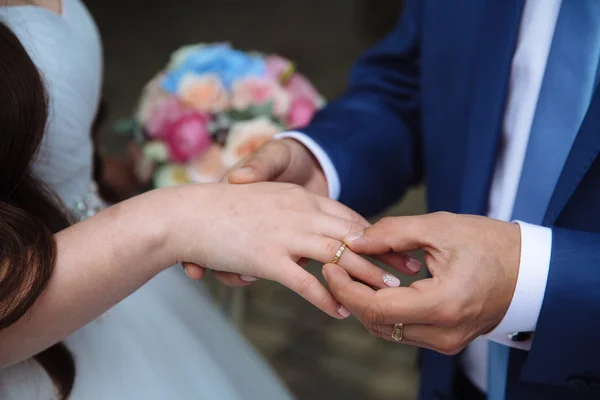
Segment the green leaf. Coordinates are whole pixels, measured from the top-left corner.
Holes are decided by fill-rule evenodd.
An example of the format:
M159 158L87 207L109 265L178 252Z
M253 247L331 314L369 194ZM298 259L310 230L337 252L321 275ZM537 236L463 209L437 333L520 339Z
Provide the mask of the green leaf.
M250 111L254 117L265 116L269 117L273 115L273 102L270 101L260 106L254 106L250 108Z
M235 122L239 121L243 121L247 120L252 119L252 115L249 108L245 110L231 110L228 114L229 118L231 118L231 120Z

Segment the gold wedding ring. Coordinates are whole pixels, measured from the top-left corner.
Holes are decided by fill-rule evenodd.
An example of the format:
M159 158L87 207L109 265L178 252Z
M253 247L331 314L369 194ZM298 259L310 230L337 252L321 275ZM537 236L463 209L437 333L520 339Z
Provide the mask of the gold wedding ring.
M337 264L339 260L347 247L348 246L344 243L342 243L342 244L335 255L332 261L333 264Z
M392 334L392 337L395 341L400 342L403 340L404 331L404 326L402 323L398 323L394 325L394 326Z

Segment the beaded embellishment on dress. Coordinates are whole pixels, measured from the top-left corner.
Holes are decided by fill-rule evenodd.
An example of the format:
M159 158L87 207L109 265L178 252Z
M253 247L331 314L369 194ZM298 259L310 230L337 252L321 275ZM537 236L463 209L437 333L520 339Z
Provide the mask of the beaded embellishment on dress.
M70 209L76 223L77 222L81 222L95 215L106 208L107 204L103 201L99 195L97 185L93 182L89 187L87 193L82 196L77 197L74 201Z

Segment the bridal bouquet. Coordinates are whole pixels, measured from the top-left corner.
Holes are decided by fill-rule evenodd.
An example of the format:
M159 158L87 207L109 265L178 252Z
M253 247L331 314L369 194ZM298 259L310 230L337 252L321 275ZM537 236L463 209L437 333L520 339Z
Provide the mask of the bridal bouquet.
M324 104L324 100L305 77L297 72L292 62L280 56L238 51L225 44L200 44L181 48L172 55L167 67L149 82L144 88L134 120L138 140L141 144L143 157L137 171L141 179L151 180L153 188L190 183L209 183L218 181L227 170L281 131L300 128L308 124L316 111Z

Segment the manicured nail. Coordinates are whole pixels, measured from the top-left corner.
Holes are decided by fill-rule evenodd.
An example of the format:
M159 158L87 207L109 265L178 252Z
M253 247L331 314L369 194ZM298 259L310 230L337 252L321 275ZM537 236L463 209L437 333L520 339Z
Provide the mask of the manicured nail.
M346 307L342 306L338 309L338 313L344 318L350 317L351 313Z
M239 172L252 173L253 171L253 169L249 167L244 167L239 169L235 172Z
M360 231L360 232L351 233L346 236L343 241L344 241L344 243L348 244L360 238L364 235L364 231Z
M421 262L414 258L410 257L408 257L406 264L407 267L410 271L415 272L415 273L420 271L422 265Z
M249 282L247 283L258 281L259 279L255 277L246 275L241 275L240 278L242 280L245 282Z
M396 277L392 275L388 274L385 274L383 278L385 285L391 288L396 288L400 286L401 284L400 280Z

